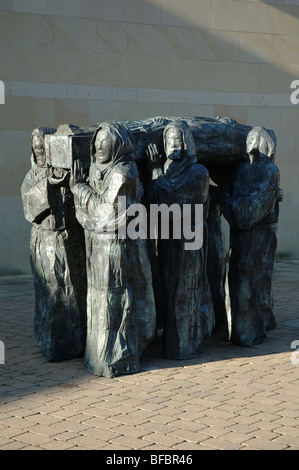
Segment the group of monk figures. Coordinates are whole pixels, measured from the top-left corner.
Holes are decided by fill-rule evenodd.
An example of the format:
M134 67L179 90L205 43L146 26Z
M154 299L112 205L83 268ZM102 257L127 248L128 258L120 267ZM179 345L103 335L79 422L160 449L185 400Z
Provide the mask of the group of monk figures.
M268 331L276 327L273 305L273 271L277 240L278 206L282 196L279 186L279 171L274 162L276 142L274 133L264 128L243 126L227 118L158 118L141 121L123 121L103 122L88 130L90 150L87 155L71 156L71 165L63 163L65 148L61 148L61 164L52 164L47 139L57 136L57 128L36 128L31 137L31 169L25 177L21 190L25 217L32 225L30 255L35 291L34 332L40 349L47 361L59 361L82 356L85 369L92 374L110 377L139 371L142 352L154 340L158 331L162 331L164 357L182 360L198 357L203 339L216 333L221 339L243 346L251 346L264 340ZM186 250L186 236L174 237L173 219L169 218L169 237L142 235L121 236L132 219L129 207L141 205L149 210L152 204L190 208L191 234L198 230L197 209L201 208L202 244ZM229 253L227 257L222 222L223 215L228 222L230 231ZM56 138L56 153L60 151L58 138Z

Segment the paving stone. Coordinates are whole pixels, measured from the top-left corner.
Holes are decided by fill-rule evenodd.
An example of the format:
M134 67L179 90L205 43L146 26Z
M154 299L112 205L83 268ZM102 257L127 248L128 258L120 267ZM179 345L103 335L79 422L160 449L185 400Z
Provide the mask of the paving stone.
M202 432L195 432L179 429L178 429L168 434L169 436L170 437L179 438L183 440L195 443L200 443L210 438L211 436Z
M188 451L188 450L192 451L203 450L212 450L204 446L204 441L202 445L200 442L199 444L192 442L187 442L187 441L175 445L171 448L174 450L183 450ZM186 456L188 455L186 452ZM193 458L192 461L193 463Z
M227 441L223 439L219 438L215 438L211 437L211 438L206 440L202 442L202 446L203 445L210 448L210 450L214 449L221 450L237 450L242 449L243 445L238 443Z
M27 432L22 434L14 437L15 440L23 443L41 446L45 443L50 442L53 440L50 436L47 436L31 432Z
M82 449L89 450L101 450L105 448L107 444L106 442L99 440L101 439L96 439L89 436L77 436L67 441L67 445L72 447L68 447L71 449L73 447L79 447Z
M111 442L112 445L117 444L117 445L121 445L125 447L128 447L129 449L138 450L142 449L148 446L148 441L143 439L136 438L131 436L124 436L124 435L112 439Z
M276 442L286 446L286 448L293 448L297 450L299 449L299 433L298 431L296 436L294 435L288 434L290 435L283 435L276 438L275 441Z
M0 278L1 337L7 348L7 363L0 366L0 450L7 450L151 450L266 450L299 449L299 399L298 395L299 375L299 365L291 363L291 341L299 338L298 318L299 282L282 281L275 285L275 299L278 328L267 335L267 342L252 348L237 347L227 342L218 342L214 337L204 340L200 357L189 361L172 361L163 359L160 346L149 347L143 359L143 369L139 373L113 379L93 376L84 371L80 357L61 363L47 363L39 351L32 333L34 298L33 288L22 291L22 277L16 277L12 291L17 295L8 297L2 296L4 280Z
M74 444L70 444L64 441L57 440L49 443L45 443L43 446L43 449L46 450L52 450L56 451L61 450L67 450L72 448Z
M184 441L185 440L184 438L180 438L176 436L175 437L171 436L167 436L163 434L156 432L151 433L153 434L149 434L145 436L144 436L143 440L145 441L149 441L156 444L167 446L170 448L174 445Z
M96 428L107 429L107 430L115 428L119 426L119 422L113 421L109 419L105 419L97 417L93 417L89 415L83 415L86 417L81 421L77 421L81 424L89 428ZM71 422L71 420L67 420L67 422Z
M1 445L1 449L4 450L26 450L27 446L27 444L23 442L17 441L10 441L6 443Z
M136 426L122 425L118 425L117 427L113 429L115 433L119 433L119 434L132 437L141 438L151 433L151 431L146 429L142 427Z
M253 437L253 438L246 441L245 445L251 446L261 450L283 450L287 448L289 446L285 443L281 442L282 441L278 438L271 440L257 437Z
M121 431L120 433L117 427L112 430L103 429L97 428L90 428L92 429L88 429L81 432L81 435L85 436L89 436L96 439L100 439L102 441L108 442L122 436L122 435Z

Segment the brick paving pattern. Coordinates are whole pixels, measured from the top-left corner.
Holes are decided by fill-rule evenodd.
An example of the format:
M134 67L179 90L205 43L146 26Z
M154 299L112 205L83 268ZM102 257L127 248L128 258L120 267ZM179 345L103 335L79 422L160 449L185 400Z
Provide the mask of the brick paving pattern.
M290 264L290 273L286 263L281 265L275 289L276 318L279 328L267 334L267 339L263 344L250 348L242 348L212 337L205 340L198 358L186 361L163 359L161 337L144 352L141 371L137 374L111 379L90 375L82 368L82 358L56 363L47 363L39 351L32 333L34 298L31 276L9 278L0 280L0 311L1 316L0 339L5 343L5 364L0 364L0 450L7 450L187 450L299 450L299 352L291 348L292 341L299 341L299 264Z

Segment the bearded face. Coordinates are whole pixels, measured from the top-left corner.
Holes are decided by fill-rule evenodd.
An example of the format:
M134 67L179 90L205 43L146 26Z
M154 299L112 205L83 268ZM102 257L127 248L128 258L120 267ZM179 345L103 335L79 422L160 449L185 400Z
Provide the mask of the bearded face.
M175 128L170 128L167 133L165 143L166 141L165 150L166 155L168 159L176 160L181 159L183 156L183 143L182 134L180 130Z

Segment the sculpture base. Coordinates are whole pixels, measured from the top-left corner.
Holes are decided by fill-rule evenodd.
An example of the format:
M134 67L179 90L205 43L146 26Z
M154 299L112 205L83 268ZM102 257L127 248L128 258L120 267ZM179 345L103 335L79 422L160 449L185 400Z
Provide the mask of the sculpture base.
M126 375L135 373L140 371L140 361L139 357L131 357L115 363L110 365L106 363L102 362L103 363L97 363L96 367L85 358L83 364L85 370L90 373L97 376L102 376L110 378L116 377L122 375Z
M232 343L238 346L252 347L253 346L261 344L266 340L266 334L261 334L263 335L258 336L251 340L249 338L248 341L243 340L239 338L232 337Z

